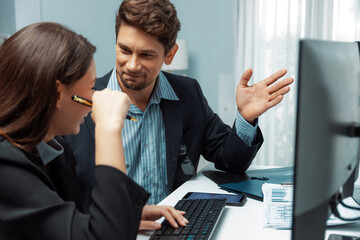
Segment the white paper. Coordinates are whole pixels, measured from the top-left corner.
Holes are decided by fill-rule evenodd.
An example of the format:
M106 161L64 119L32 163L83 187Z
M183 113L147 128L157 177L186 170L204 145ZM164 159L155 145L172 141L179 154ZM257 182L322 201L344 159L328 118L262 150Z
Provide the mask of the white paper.
M263 226L284 229L290 229L292 220L293 196L293 185L285 185L264 183L262 186L263 197ZM344 207L340 204L337 206L340 216L347 218L355 218L360 217L360 211L349 209ZM332 214L327 221L327 226L331 226L351 223L355 221L344 221L339 219ZM354 200L352 197L350 197L343 200L345 204L356 207L360 207Z

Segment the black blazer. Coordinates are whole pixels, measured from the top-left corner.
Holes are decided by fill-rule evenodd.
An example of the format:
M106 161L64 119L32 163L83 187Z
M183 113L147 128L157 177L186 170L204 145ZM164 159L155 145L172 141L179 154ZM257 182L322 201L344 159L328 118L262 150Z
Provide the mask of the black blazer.
M186 175L183 171L181 167L182 160L179 160L179 149L181 144L185 145L187 149L187 154L191 160L195 169L198 167L200 153L209 161L214 162L217 169L223 170L235 173L242 173L248 168L261 145L263 141L262 133L258 127L256 138L253 142L253 146L248 146L237 136L235 127L231 128L222 122L218 115L214 113L208 105L206 100L198 83L195 79L163 72L174 90L180 101L174 101L162 99L160 105L165 126L166 148L167 174L170 192L174 190L191 177L191 175ZM81 125L80 134L73 136L68 136L65 138L69 143L73 150L76 160L78 174L85 188L81 190L87 200L94 183L93 179L94 157L94 125L89 114L85 119L85 123ZM97 90L103 90L107 85L112 72L111 71L103 77L97 80L95 86Z
M98 166L94 168L96 185L92 193L93 204L90 205L90 214L86 215L81 212L81 203L79 199L73 158L72 153L65 141L57 136L57 141L64 146L64 153L52 161L45 167L40 158L22 151L0 136L0 239L12 240L23 239L57 239L61 240L72 239L136 239L143 206L147 200L149 194L120 171L114 168L106 166Z

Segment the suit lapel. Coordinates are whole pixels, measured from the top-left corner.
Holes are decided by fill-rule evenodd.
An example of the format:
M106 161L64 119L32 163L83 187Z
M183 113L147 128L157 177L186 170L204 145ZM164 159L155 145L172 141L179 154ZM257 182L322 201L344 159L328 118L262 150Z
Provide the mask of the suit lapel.
M86 126L88 129L90 133L91 138L93 141L94 143L95 141L95 125L91 118L91 113L89 113L89 115L85 118L85 122Z
M163 119L165 127L166 147L167 176L169 189L171 189L173 184L176 170L178 154L179 150L180 142L182 137L183 127L182 123L183 113L182 108L179 101L171 101L162 99L160 105L162 112Z

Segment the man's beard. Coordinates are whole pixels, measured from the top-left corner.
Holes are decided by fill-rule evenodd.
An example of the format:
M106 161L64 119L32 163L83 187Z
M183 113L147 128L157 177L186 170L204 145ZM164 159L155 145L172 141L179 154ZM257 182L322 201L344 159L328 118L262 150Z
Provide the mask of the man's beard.
M147 87L148 86L150 81L147 81L146 77L145 75L145 80L138 85L132 85L132 86L128 84L128 82L124 79L120 73L120 72L117 71L117 75L118 75L124 87L126 87L128 89L133 90L137 90L139 91Z

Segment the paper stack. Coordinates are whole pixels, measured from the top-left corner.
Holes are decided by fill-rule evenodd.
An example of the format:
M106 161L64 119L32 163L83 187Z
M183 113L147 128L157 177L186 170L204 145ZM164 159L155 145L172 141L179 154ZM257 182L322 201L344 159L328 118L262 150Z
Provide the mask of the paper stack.
M263 203L264 211L264 220L263 225L276 228L291 228L292 217L293 195L293 185L286 185L265 183L262 186L262 190L264 198Z
M291 228L292 219L293 199L293 185L287 185L264 183L262 186L262 190L264 198L263 203L263 212L264 216L263 221L263 225L267 227L271 227L281 229L286 229ZM360 211L356 210L349 209L344 207L340 204L338 204L337 208L341 216L347 218L356 218L360 217ZM340 225L355 222L353 221L344 221L339 219L332 214L329 218L326 224L328 226ZM343 202L348 205L359 208L359 204L356 203L352 197L349 197L343 200Z

